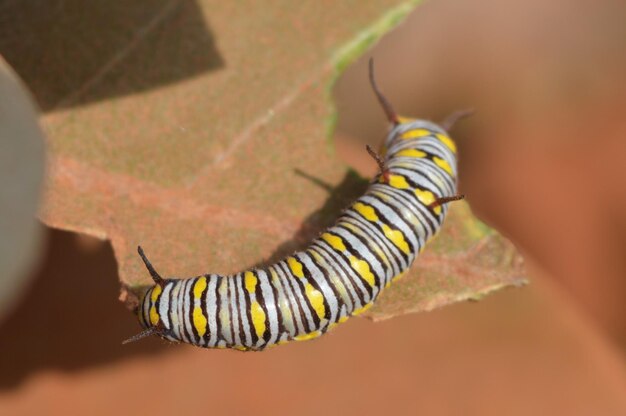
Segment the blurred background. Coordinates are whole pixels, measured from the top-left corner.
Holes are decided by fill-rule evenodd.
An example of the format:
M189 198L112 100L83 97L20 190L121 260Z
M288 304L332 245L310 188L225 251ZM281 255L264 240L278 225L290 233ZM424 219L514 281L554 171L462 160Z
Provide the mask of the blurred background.
M499 292L476 303L458 304L429 313L403 316L379 323L352 319L343 329L314 342L296 343L259 354L213 353L190 347L170 346L152 339L122 347L119 342L137 331L137 325L120 301L116 260L110 243L91 237L41 226L41 233L29 229L28 251L41 247L39 258L22 267L30 270L28 284L14 284L21 297L10 305L0 323L0 415L181 413L334 414L520 414L626 415L626 116L626 4L622 1L550 1L441 0L426 2L342 74L332 93L339 113L334 142L340 158L365 176L376 170L363 149L365 143L378 145L388 127L367 83L367 58L375 57L378 82L399 113L438 121L456 109L475 108L476 115L458 124L453 132L459 144L461 188L476 215L515 243L527 261L531 285ZM97 49L77 60L72 86L55 83L55 72L67 67L47 59L43 47L63 38L48 17L57 15L67 30L79 31L112 16L126 15L122 28L143 20L149 1L133 8L123 1L95 8L91 14L64 14L58 3L0 1L0 53L24 81L43 113L91 104L70 95L102 62ZM176 26L160 35L173 37L171 47L161 52L176 64L143 79L141 69L130 66L128 80L94 98L98 100L160 88L224 65L193 2L184 2ZM188 42L181 26L203 39L207 55L193 59L183 53ZM41 149L29 149L35 164L41 164ZM47 64L51 70L42 78L37 67ZM26 196L34 214L38 199ZM110 41L101 47L115 50L119 45ZM30 178L31 188L37 190L40 183ZM120 29L120 44L127 41Z

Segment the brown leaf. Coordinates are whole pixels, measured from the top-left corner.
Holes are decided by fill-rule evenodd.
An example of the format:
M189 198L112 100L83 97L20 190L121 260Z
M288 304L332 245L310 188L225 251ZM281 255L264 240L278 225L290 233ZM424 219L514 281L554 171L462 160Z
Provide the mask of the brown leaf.
M74 108L49 112L44 119L52 150L46 202L41 214L46 224L111 239L117 257L123 286L133 289L151 282L135 251L140 243L157 269L165 276L184 277L210 272L229 273L268 262L301 247L337 216L342 208L362 191L366 183L339 161L327 139L334 112L327 94L340 71L410 10L412 3L388 0L325 3L273 6L252 2L244 5L204 0L192 4L181 0L160 22L140 30L120 59L121 52L70 94ZM479 225L462 205L455 210L446 229L406 280L387 294L372 314L379 317L429 308L462 299L473 298L501 286L518 282L518 271L503 260L508 252L491 232ZM206 27L211 29L215 49L193 51L198 54L219 54L221 65L159 88L144 88L135 68L142 67L147 79L164 67L176 68L179 63L170 61L168 38L183 27L191 9L201 14ZM208 34L199 30L197 36L205 40ZM130 305L135 300L122 294ZM106 95L111 90L125 93Z

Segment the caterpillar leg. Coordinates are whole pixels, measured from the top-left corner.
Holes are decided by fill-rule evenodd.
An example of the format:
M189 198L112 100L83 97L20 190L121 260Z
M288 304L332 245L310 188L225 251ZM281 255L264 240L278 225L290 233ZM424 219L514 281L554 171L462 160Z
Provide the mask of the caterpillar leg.
M443 197L438 198L433 202L429 204L429 208L434 208L441 205L451 202L464 199L466 195L462 194L458 194L458 195Z
M369 63L369 73L370 83L374 92L386 115L389 121L395 125L399 124L399 119L396 113L390 103L382 93L376 84L374 70L374 65L373 58L370 58Z
M165 282L165 281L154 268L151 263L147 258L144 253L143 249L139 245L137 249L139 254L150 274L155 283L162 287L164 286Z
M440 125L444 130L448 131L460 120L472 115L476 111L473 109L462 110L456 111L447 116L440 124Z
M369 154L377 163L379 167L380 173L381 182L385 183L389 183L389 170L383 158L377 153L368 145L366 145L366 149Z

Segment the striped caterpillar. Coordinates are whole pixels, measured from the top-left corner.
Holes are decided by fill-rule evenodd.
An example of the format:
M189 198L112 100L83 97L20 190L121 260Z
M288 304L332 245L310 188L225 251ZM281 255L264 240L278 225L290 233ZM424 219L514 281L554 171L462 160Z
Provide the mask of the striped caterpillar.
M240 350L259 350L292 340L306 340L316 338L352 316L358 315L369 308L384 288L407 271L428 240L439 230L447 211L446 203L464 198L456 193L456 146L446 133L456 121L470 112L455 112L439 125L428 121L398 117L378 88L375 80L372 60L370 60L370 83L392 126L379 155L367 145L367 150L379 165L379 171L364 194L342 213L334 225L325 231L305 249L265 268L250 270L227 276L208 274L188 279L161 278L139 246L138 251L155 284L145 292L137 310L138 317L145 330L123 342L131 342L150 335L157 335L170 341L187 343L206 348L232 348Z

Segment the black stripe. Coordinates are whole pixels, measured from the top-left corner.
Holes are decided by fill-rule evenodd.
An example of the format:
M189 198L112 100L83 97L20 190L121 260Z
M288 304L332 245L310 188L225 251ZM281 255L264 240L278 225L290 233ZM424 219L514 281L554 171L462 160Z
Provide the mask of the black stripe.
M326 232L341 239L348 252L358 259L366 262L371 272L375 278L375 286L380 289L381 279L382 277L377 274L372 264L355 249L352 245L346 238L339 235L335 233L330 230ZM370 287L368 283L363 285L368 289L368 293L371 299L374 295L374 288ZM348 230L347 230L351 235L355 235ZM384 267L379 267L384 270ZM357 275L359 273L355 271ZM329 244L325 242L327 245Z
M300 311L296 312L296 307L298 306L293 303L292 299L295 299L295 296L292 292L291 288L289 284L286 280L284 273L280 266L281 262L273 265L273 269L275 272L279 280L284 293L286 302L291 314L293 324L294 328L294 334L288 333L288 335L290 338L303 331L302 325L297 318L298 315L300 315Z
M216 296L216 338L215 345L218 345L220 341L226 341L222 333L222 326L220 317L221 311L221 305L222 301L220 293L220 289L222 281L225 277L220 275L218 275L216 279L216 286L215 290Z
M308 283L316 290L322 295L322 297L324 308L324 319L330 319L330 307L323 292L321 288L317 282L313 277L313 275L311 271L305 263L305 262L300 259L298 261L302 264L303 268L303 272ZM318 315L308 296L306 296L306 289L303 292L305 299L309 305L309 308L314 321L315 325L318 330L321 329L321 320ZM314 260L305 252L297 253L297 256L305 257L314 264L315 264Z
M197 345L200 339L200 335L193 322L193 289L199 279L195 277L193 279L189 279L191 282L188 287L187 296L189 296L189 309L187 312L187 316L189 320L189 326L191 326L191 332L193 332L193 340L192 344Z
M257 296L259 284L258 283L258 276L253 270L242 272L242 282L245 304L245 308L246 316L248 321L248 325L251 338L251 343L249 347L255 346L259 339L256 333L256 329L253 322L252 317L251 311L252 305L252 295L247 289L245 283L245 277L248 272L252 273L256 279L257 283L255 287L255 297Z
M337 300L338 310L338 314L341 306L345 305L343 298L340 294L335 285L331 283L330 276L326 267L318 262L313 255L309 254L309 250L307 250L306 255L315 266L320 272L327 287L329 287L333 294ZM330 320L330 314L328 318Z
M276 342L278 342L283 333L287 332L284 322L285 317L283 315L280 306L279 298L278 289L275 285L273 277L271 271L272 265L266 269L266 273L268 277L268 280L274 296L275 308L277 312L277 316L278 332ZM277 282L280 283L280 279L277 275Z
M397 247L385 235L381 223L387 225L392 230L396 230L401 232L409 248L409 250L413 252L413 244L409 240L403 231L394 226L392 222L376 207L372 203L367 201L368 200L364 198L358 201L373 208L379 220L377 223L370 222L371 224L375 224L380 230L381 238L389 242L397 251L399 256L407 263L409 259L407 258L405 253ZM367 198L371 198L393 210L397 215L397 211L379 198L371 194L366 194ZM412 228L402 216L398 215L401 221L405 224L408 229ZM363 217L356 210L355 211L356 215Z
M256 271L252 271L257 278L257 284L255 288L255 296L257 301L261 307L265 314L265 331L262 336L263 341L263 345L267 344L271 336L271 331L270 318L266 304L267 300L265 298L263 294L260 274ZM255 341L255 345L258 341L258 337L255 330L254 336L257 337L257 341ZM278 309L278 305L276 304L274 309ZM268 278L269 282L269 276L265 273Z
M238 303L237 301L240 326L239 325L239 330L241 342L244 346L248 347L252 345L252 336L254 332L252 326L252 322L250 318L250 309L248 306L250 302L246 303L246 291L244 285L244 272L237 274L235 282ZM244 315L247 319L248 332L247 333L243 319ZM248 336L250 333L250 339Z
M233 302L233 296L236 296L236 289L234 281L232 275L228 280L228 287L227 298L230 315L230 319L231 341L233 346L238 344L237 337L235 337L235 326L238 326L236 319L238 319L238 314L236 302ZM234 290L231 290L231 285L232 285ZM235 304L233 308L233 303ZM241 342L240 338L239 342Z
M424 225L427 232L427 237L433 235L439 227L439 226L436 222L439 218L433 213L431 208L420 202L416 195L412 190L404 189L398 189L386 187L381 187L376 190L393 198L393 202L399 204L412 211L415 216L420 220L420 224ZM411 228L413 229L415 225L411 224ZM418 241L419 243L419 236L416 234Z
M400 231L409 247L409 251L415 253L413 245L408 235L399 227L387 217L385 215L380 209L375 207L373 204L369 204L376 211L380 221L387 225L390 229ZM366 196L372 199L394 212L396 215L409 231L413 232L413 226L402 214L402 213L398 208L384 200L378 196L370 193ZM419 240L416 234L414 233L415 240ZM402 252L403 256L407 255Z
M173 308L172 310L173 298L173 293L175 286L175 282L170 280L165 284L166 289L168 285L171 286L171 287L168 293L168 304L167 315L169 323L170 328L169 333L173 335L174 333L173 323L172 318Z
M332 265L342 269L343 273L338 273L337 275L343 278L344 285L347 287L349 286L344 282L349 281L350 285L356 294L356 300L362 305L371 297L372 293L371 289L363 281L361 277L351 266L346 258L336 253L334 249L324 241L317 241L313 244L327 254L335 263Z
M355 213L346 219L346 222L348 222L361 231L366 237L379 247L390 261L393 270L392 272L395 277L398 273L409 265L404 261L402 257L397 256L394 252L399 250L387 240L376 225L371 223L362 217L357 213Z
M448 190L443 188L439 186L426 174L420 170L416 169L411 169L403 167L394 168L394 174L403 175L407 180L407 181L415 187L423 190L427 190L431 192L435 195L445 195ZM424 182L431 186L427 186L421 185L414 181L409 177L408 173L413 174L422 178ZM450 188L455 190L455 184Z
M317 240L308 249L315 252L324 260L325 265L318 264L320 268L326 276L332 275L337 277L343 285L350 300L353 309L355 308L357 303L361 301L359 294L355 289L352 281L345 280L348 279L343 271L338 269L342 266L332 258L325 248L317 244ZM338 296L339 301L339 312L341 311L341 307L345 306L347 310L350 309L350 305L346 303L341 295ZM329 277L328 283L337 294L338 291Z
M187 291L187 287L189 283L189 280L182 280L181 287L179 293L179 300L180 310L179 319L181 323L181 326L183 330L182 333L186 339L186 343L193 343L193 334L189 333L188 326L185 319L188 313L189 312L185 312L185 302L184 302Z
M379 240L381 246L389 253L389 257L394 260L396 264L400 264L398 272L407 268L409 265L400 249L388 239L386 237L379 226L377 224L370 222L355 211L351 211L352 217L353 220L361 225L370 235Z
M359 240L364 247L379 263L384 271L387 272L386 267L388 267L380 256L371 246L374 242L364 238L360 235L350 229L346 227L339 222L332 228L338 228L344 231L349 234L356 239ZM345 224L346 222L342 222ZM343 239L344 237L340 237Z
M305 315L305 319L307 323L308 331L306 332L311 332L315 330L319 329L321 322L309 300L306 294L306 286L304 281L300 278L293 275L292 272L292 284L298 285L299 292L302 298L302 300L298 298L298 302L302 307L303 314ZM302 264L303 272L305 279L308 271L304 271L306 265ZM307 310L313 322L311 325L307 316ZM311 283L309 279L306 280Z
M305 308L300 297L306 297L304 296L298 296L298 290L300 290L300 295L302 295L302 291L297 282L300 279L294 275L285 260L284 260L280 262L279 261L278 266L286 276L285 281L292 293L295 304L294 306L298 308L298 316L300 317L300 321L302 325L302 329L298 329L298 334L307 333L312 331L311 326L312 326L307 316ZM299 286L297 290L295 286ZM296 318L296 323L298 321Z
M428 214L427 218L432 226L433 234L434 234L441 224L443 220L443 215L435 213L435 207L431 207L421 202L414 192L415 189L431 192L435 198L448 194L447 190L442 190L436 186L434 182L424 176L422 172L413 172L423 177L438 190L433 190L432 188L418 184L405 174L401 175L406 179L408 184L414 189L410 190L406 189L402 190L407 192L405 193L410 193L417 202L418 206L423 208ZM455 187L451 188L454 192ZM434 218L432 221L430 217Z
M206 300L206 295L209 289L209 285L210 281L209 275L199 276L205 278L206 285L201 294L200 301L200 306L202 314L206 320L205 334L200 339L199 343L203 346L208 346L210 334L209 319Z

